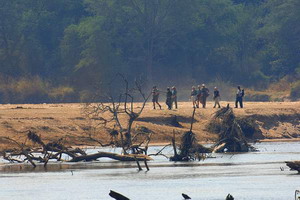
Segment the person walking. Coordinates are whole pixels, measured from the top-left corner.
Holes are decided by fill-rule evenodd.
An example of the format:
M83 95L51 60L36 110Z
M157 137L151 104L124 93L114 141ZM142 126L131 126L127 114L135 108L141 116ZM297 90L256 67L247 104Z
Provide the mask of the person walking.
M197 96L197 102L196 107L199 108L199 104L201 103L202 105L201 98L201 87L202 86L198 85Z
M202 84L201 91L200 102L202 103L202 107L205 108L206 108L206 102L207 98L209 95L209 90L210 89L206 88L205 84Z
M152 99L153 105L153 109L156 109L156 103L158 105L161 110L161 106L158 102L159 96L159 89L158 91L157 86L153 86L152 93Z
M192 87L191 96L191 100L193 103L193 108L197 107L197 103L198 99L197 96L197 92L194 86Z
M217 88L216 86L214 89L214 94L213 98L215 103L213 108L216 108L217 104L219 109L221 107L220 104L220 93L218 89Z
M244 89L242 90L240 86L237 86L236 98L235 107L236 108L238 108L238 103L240 106L240 108L243 108L243 101L244 93Z
M175 104L175 108L178 109L177 100L177 90L175 86L173 86L171 91L172 93L172 108L173 106L173 102Z
M167 88L166 99L166 103L168 107L169 110L173 109L172 108L172 93L170 89L171 88Z

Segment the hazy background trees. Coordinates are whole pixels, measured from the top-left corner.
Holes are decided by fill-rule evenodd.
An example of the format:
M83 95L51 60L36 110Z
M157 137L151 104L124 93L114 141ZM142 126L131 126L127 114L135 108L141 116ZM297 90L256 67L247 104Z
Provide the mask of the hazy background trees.
M92 94L95 87L104 91L108 89L105 85L119 72L126 75L130 79L137 77L144 77L149 87L154 84L163 87L175 85L184 90L189 91L191 85L200 83L239 84L249 88L261 89L269 87L273 83L287 76L292 83L299 81L300 67L300 1L295 0L174 0L64 0L0 0L0 103L42 102L80 101Z

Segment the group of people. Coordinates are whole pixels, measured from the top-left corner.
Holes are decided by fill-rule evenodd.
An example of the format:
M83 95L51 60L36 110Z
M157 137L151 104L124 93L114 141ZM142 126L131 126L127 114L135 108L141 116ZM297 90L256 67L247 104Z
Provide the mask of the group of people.
M202 108L206 108L207 97L210 95L209 90L204 84L200 85L198 85L197 91L195 86L192 87L191 95L191 99L194 108L199 108L200 104L202 104ZM177 101L177 90L175 86L171 87L173 88L168 87L167 89L166 96L166 104L169 110L173 109L173 104L176 110L178 108ZM243 109L243 104L244 90L239 85L237 88L236 97L235 108L238 108L238 103L241 109L242 107ZM157 86L154 86L152 90L152 95L153 109L156 109L156 105L158 105L161 110L162 108L158 101L160 92L157 88ZM217 107L220 108L220 102L221 98L220 93L217 87L214 87L213 97L214 103L213 109Z
M167 89L166 96L166 105L167 105L169 110L171 110L174 104L176 109L178 108L177 101L177 90L174 85L170 90L169 86ZM160 109L162 108L158 101L160 92L155 85L152 90L152 95L153 109L156 109L156 105L158 105Z

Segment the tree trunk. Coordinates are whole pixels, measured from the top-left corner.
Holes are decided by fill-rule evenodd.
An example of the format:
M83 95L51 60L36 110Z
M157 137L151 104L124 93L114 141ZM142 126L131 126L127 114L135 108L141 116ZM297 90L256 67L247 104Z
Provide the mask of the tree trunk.
M103 158L104 157L114 159L120 161L137 161L135 160L141 161L148 160L152 160L152 158L146 155L140 154L132 154L122 155L114 153L104 152L99 152L97 153L88 155L73 157L69 162L89 161L95 160L99 158Z

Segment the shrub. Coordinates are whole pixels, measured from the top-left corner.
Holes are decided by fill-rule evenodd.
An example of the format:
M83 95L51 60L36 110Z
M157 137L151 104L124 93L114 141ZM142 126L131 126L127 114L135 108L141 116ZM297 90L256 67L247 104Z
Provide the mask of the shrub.
M294 83L291 89L290 93L290 97L292 100L296 100L300 99L300 81L298 81Z
M271 99L270 95L266 94L249 94L245 96L245 100L248 101L263 102L267 102L271 100Z
M0 75L0 103L37 103L60 102L69 102L78 100L77 94L73 88L65 86L61 86L54 88L49 82L44 80L37 76L24 78L16 79L9 77L5 77Z
M47 102L48 100L48 96L47 92L49 89L49 84L45 81L38 77L34 77L32 78L23 78L15 82L12 89L16 94L17 96L17 102L28 103L38 103Z
M2 79L0 83L0 99L2 103L37 103L46 102L48 99L47 90L48 92L49 84L45 81L44 81L38 77L23 78L19 79L14 79L7 77L4 78L6 79Z
M254 71L251 75L250 73L250 78L251 82L255 87L257 89L266 89L268 86L270 81L270 77L267 76L262 72L258 70L259 71Z
M76 102L78 98L77 94L73 88L72 87L64 86L59 86L61 87L54 88L49 92L49 96L52 102Z
M95 96L91 91L87 90L82 90L81 92L80 90L79 96L80 102L84 102L84 103L93 101L98 100L93 96Z

